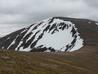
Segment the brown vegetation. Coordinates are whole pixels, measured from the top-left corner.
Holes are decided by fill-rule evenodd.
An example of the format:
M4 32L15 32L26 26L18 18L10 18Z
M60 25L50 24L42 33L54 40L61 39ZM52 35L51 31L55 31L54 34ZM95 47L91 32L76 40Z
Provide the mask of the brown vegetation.
M52 53L36 52L38 53L32 52L20 52L8 51L4 51L0 50L0 74L98 74L98 47L89 46L85 46L85 47L80 49L80 50L74 52L68 53L70 52L64 53L61 52L57 53Z

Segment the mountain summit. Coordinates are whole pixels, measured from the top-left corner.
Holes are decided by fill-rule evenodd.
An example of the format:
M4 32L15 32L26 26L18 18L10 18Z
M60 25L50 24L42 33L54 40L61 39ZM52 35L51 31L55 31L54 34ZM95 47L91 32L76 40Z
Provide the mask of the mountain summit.
M90 32L94 32L94 31L96 32L92 34L96 35L94 34L98 32L93 29L90 28L91 27L96 27L97 30L98 28L98 27L94 21L92 21L84 19L65 18L63 17L55 17L51 18L48 19L44 20L43 20L37 23L31 25L25 28L19 30L8 35L4 37L0 38L0 48L3 49L19 51L25 51L30 52L28 51L37 52L52 52L65 51L69 51L69 52L80 49L82 47L86 44L90 44L91 38L86 38L89 36L86 36L89 35L90 37ZM90 31L88 30L90 29ZM87 33L87 35L85 34ZM89 42L87 42L88 40ZM93 42L93 39L92 40ZM97 43L97 40L96 41Z

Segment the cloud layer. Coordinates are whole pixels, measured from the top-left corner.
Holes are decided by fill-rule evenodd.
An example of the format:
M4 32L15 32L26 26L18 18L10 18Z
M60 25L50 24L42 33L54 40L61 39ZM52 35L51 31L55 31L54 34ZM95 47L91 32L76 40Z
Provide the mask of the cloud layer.
M4 26L2 27L4 28L0 27L1 28L6 32L7 27L3 27L5 26L9 26L9 24L13 26L10 27L17 27L15 26L21 27L19 26L24 27L23 25L29 25L33 23L34 22L50 17L55 16L73 17L80 18L86 18L96 20L98 20L98 15L97 17L98 9L97 11L98 5L98 1L96 0L0 0L0 26ZM1 31L0 29L0 33L4 33ZM15 29L16 31L16 28Z

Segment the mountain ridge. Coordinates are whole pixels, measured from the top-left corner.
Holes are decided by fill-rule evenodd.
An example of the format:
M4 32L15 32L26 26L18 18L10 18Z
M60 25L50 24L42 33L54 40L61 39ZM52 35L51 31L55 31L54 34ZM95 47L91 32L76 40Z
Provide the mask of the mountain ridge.
M75 43L75 41L78 41L82 38L84 39L84 45L89 45L90 43L92 45L94 44L94 45L98 45L96 44L98 39L97 39L96 35L98 32L96 31L98 29L98 26L97 26L95 21L87 20L87 19L73 19L73 18L65 18L65 17L52 17L52 18L46 19L46 23L45 20L42 21L41 22L39 22L35 25L35 27L34 27L34 24L31 25L32 25L26 28L24 28L12 33L4 37L3 37L0 39L0 48L2 48L2 49L9 49L10 50L10 49L14 49L14 50L19 51L21 49L19 48L16 50L16 47L19 46L19 43L18 42L22 41L22 38L23 38L24 43L20 44L21 45L23 46L23 48L25 48L28 47L32 42L35 37L35 39L37 38L36 35L38 35L39 32L41 32L41 30L42 28L40 27L40 25L43 26L43 27L46 26L45 29L42 30L44 32L42 33L38 36L38 40L36 40L32 45L32 46L36 46L37 43L39 42L39 44L41 44L42 43L43 45L40 45L38 47L33 47L33 49L32 50L30 48L27 48L29 52L29 50L31 51L34 52L35 50L37 53L38 51L45 51L48 48L48 50L47 50L49 52L51 51L51 52L54 52L55 50L57 50L57 49L53 49L56 48L57 46L59 46L59 45L57 45L55 46L56 43L57 42L53 41L53 39L54 38L53 35L49 35L50 33L48 33L48 32L51 32L51 34L55 33L55 34L58 33L59 34L59 32L58 31L60 31L60 30L63 31L63 30L66 30L64 33L66 33L67 36L69 34L69 37L68 38L70 37L74 38L72 41L69 41L70 43L66 43L66 48L64 47L64 49L62 50L61 51L67 51L67 50L70 50L75 47L73 45L76 45L74 44ZM16 39L15 38L18 39L16 40L16 45L13 45L11 46L11 43L14 44L15 42L11 42ZM46 37L48 36L51 39L50 41L46 41L47 39L45 40ZM35 35L32 36L32 33L31 30L34 32L34 31L37 31L35 34ZM29 40L29 43L28 44L25 44L26 40ZM58 41L59 44L59 41L61 41L61 43L63 42L61 40L58 40L59 38L58 37L56 41ZM79 48L81 48L83 45L82 45L83 43L82 42L83 42L83 40L81 41L81 46ZM90 34L88 32L91 32L91 33L94 32L93 35ZM47 32L46 36L44 35L45 31ZM70 31L67 30L68 28L71 28ZM88 39L88 35L92 37ZM43 38L43 40L39 42L40 39ZM38 31L37 31L37 28L41 28L41 29L38 30ZM67 37L65 36L65 38L63 38L63 40L65 39L65 40L67 40L65 39ZM73 44L72 45L70 45L71 44L71 42L73 42ZM60 36L60 35L57 35L56 37ZM50 24L53 23L52 26ZM51 28L49 29L49 27L51 26ZM31 36L30 38L27 37ZM52 43L55 42L53 45ZM47 46L51 45L50 47ZM57 25L60 25L57 27ZM59 28L59 29L56 29L56 28ZM68 34L67 34L67 31L68 31ZM71 34L71 31L73 34ZM9 37L11 37L10 40ZM53 41L53 42L50 42L50 41ZM43 47L43 45L46 47ZM58 49L60 51L60 48ZM45 41L43 42L44 39ZM58 21L57 19L59 19ZM74 25L76 26L74 27ZM32 26L33 28L31 28ZM93 27L94 29L92 29ZM79 30L77 31L77 29ZM31 38L31 40L29 40ZM50 42L50 44L48 44ZM44 45L43 43L45 43ZM43 47L42 49L41 47ZM62 35L64 36L63 34ZM67 39L70 40L70 39ZM64 41L67 42L67 41ZM43 24L43 23L45 23ZM66 24L68 24L66 25ZM70 26L72 26L70 27ZM30 29L31 28L31 30ZM47 31L49 31L47 32ZM73 37L73 36L75 36ZM19 37L17 38L17 37ZM26 37L24 38L24 37ZM77 37L75 38L75 37ZM93 41L93 43L92 42ZM24 50L22 49L22 50ZM56 19L56 20L55 19ZM55 21L54 20L55 20ZM54 22L54 23L53 22ZM47 24L48 24L48 25ZM46 25L47 25L47 26ZM49 25L50 25L50 26ZM28 32L29 31L29 32ZM51 32L52 31L52 32ZM56 32L56 33L55 32ZM21 34L20 34L21 33ZM61 33L60 34L61 34ZM95 33L95 34L94 33ZM49 35L49 36L48 36ZM12 37L11 36L12 36ZM43 38L44 37L44 38ZM53 38L52 37L53 37ZM51 38L52 38L52 39ZM77 39L78 38L78 39ZM12 41L11 41L12 40ZM88 41L88 42L87 42ZM45 43L46 42L46 43ZM78 43L77 43L78 44ZM52 44L52 45L51 45ZM61 45L60 45L61 46ZM55 47L54 46L55 46ZM54 47L54 48L53 48ZM39 50L38 50L39 49Z

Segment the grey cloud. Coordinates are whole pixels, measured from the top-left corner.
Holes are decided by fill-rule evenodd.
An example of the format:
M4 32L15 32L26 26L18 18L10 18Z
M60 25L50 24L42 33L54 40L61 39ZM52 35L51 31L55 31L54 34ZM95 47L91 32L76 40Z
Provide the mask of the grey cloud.
M72 17L83 18L91 19L96 20L98 20L98 13L97 15L98 11L97 9L98 7L98 1L96 0L0 0L0 26L4 25L8 25L6 26L10 25L8 24L15 25L15 28L17 23L17 27L18 26L22 25L24 28L23 24L26 25L26 26L31 24L37 21L51 17L56 16Z
M91 7L93 7L98 8L98 0L84 0L85 4L86 3Z

